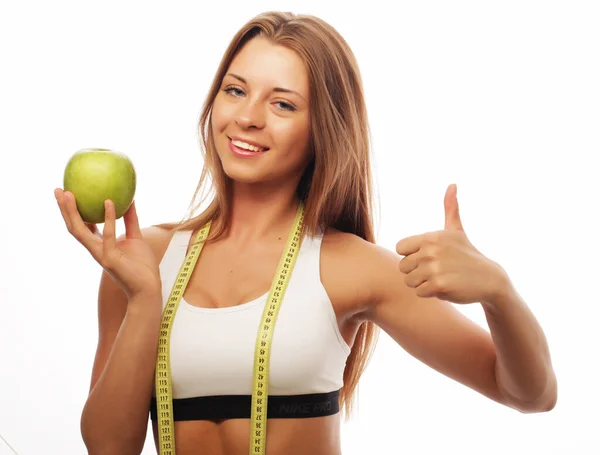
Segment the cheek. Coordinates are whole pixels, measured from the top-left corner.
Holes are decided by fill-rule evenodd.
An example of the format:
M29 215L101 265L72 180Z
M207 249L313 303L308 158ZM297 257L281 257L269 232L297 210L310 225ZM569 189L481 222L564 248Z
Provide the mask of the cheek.
M212 109L211 116L212 131L215 133L221 132L226 124L225 116L223 110L222 106L215 102Z
M218 94L213 103L211 114L211 120L213 133L222 133L232 121L235 121L236 115L236 106L232 103L222 99L222 95Z
M309 129L308 122L303 121L301 122L292 122L278 125L273 132L274 136L278 138L278 144L281 148L296 151L305 149L308 143L309 137Z

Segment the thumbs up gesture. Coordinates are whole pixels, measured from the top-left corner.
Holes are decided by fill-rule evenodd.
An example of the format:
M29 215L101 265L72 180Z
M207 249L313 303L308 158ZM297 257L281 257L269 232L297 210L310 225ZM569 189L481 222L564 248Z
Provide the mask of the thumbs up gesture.
M460 218L456 185L452 184L447 189L444 200L445 214L445 225L443 230L431 232L402 239L396 245L396 252L404 257L399 264L399 269L402 273L407 286L415 289L417 295L421 297L433 297L455 303L464 304L479 302L493 302L496 296L502 293L503 287L507 285L507 275L500 265L486 257L475 248L467 238Z

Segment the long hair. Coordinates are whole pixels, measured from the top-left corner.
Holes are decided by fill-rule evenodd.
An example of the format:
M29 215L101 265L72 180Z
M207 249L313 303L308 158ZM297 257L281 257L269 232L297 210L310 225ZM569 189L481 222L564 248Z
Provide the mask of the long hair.
M233 59L248 41L257 36L267 38L274 44L286 47L296 52L303 60L309 76L310 142L314 155L298 184L297 193L305 208L302 235L311 234L330 227L359 236L369 242L375 243L373 220L373 189L370 150L370 135L361 77L355 57L346 41L333 27L321 19L310 15L297 15L286 12L266 12L253 18L236 33L223 56L202 109L198 126L202 141L201 148L204 164L200 179L186 215L179 223L165 223L157 226L172 230L194 230L214 220L208 241L215 241L225 232L231 217L231 185L219 161L211 131L211 111L224 77ZM379 332L376 325L367 320L359 328L344 370L344 383L340 393L340 404L348 420L352 410L358 382L372 355ZM210 194L212 198L210 203L198 216L193 216ZM196 202L199 194L204 195Z

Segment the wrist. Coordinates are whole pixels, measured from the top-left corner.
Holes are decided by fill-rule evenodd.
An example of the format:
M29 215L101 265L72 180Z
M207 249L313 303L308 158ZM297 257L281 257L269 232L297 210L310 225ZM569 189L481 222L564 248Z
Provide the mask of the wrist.
M498 310L507 302L511 301L512 295L514 295L514 289L507 273L499 264L492 261L490 285L488 295L480 302L485 310Z
M157 292L143 292L145 293L134 294L129 300L127 310L128 313L137 315L140 314L153 314L155 313L162 314L162 295Z

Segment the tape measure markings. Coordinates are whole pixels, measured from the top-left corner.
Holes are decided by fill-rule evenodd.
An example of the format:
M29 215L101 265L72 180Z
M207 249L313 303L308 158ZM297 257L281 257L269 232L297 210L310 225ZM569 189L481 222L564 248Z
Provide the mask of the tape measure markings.
M287 288L291 272L295 264L301 243L300 233L304 217L304 204L300 202L293 225L278 265L277 271L270 290L260 323L255 345L252 396L250 446L249 455L265 455L266 437L270 349L275 323L283 297ZM157 410L159 449L159 455L176 455L173 412L172 385L170 365L170 336L175 315L187 285L210 230L211 222L208 222L198 233L195 241L181 267L164 310L161 322L155 376L155 387Z

